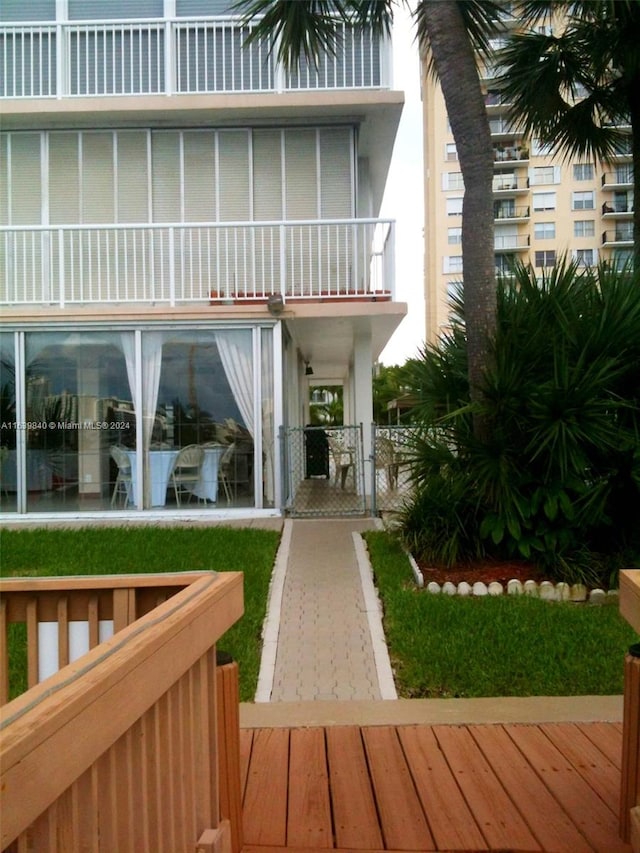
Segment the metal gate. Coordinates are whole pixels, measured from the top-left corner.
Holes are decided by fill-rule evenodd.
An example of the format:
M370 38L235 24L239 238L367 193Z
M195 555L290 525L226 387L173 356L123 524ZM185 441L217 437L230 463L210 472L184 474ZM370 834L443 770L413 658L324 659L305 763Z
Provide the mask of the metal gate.
M382 426L373 424L371 439L372 454L371 459L371 514L376 515L400 509L406 501L410 499L413 491L413 481L411 475L412 446L416 427L396 425Z
M362 432L362 426L343 426L337 427L310 426L302 428L283 428L280 434L283 464L283 492L287 514L298 517L311 516L364 515L367 510L365 494L365 483Z

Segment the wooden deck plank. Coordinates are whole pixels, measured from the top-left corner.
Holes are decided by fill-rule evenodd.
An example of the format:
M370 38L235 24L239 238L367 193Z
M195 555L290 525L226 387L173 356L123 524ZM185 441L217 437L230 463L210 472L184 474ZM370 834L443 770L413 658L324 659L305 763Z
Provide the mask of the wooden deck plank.
M350 726L339 726L326 728L327 753L331 783L331 797L334 820L334 828L336 845L343 848L383 850L383 843L360 728Z
M472 736L518 809L543 850L567 853L585 853L594 849L576 828L567 815L509 737L503 726L489 726L473 725L468 727Z
M539 727L531 725L519 725L506 728L509 735L580 831L584 835L595 850L610 853L629 853L630 847L619 840L617 832L618 828L616 815L581 777L569 760L551 742Z
M240 772L241 776L240 781L242 798L244 799L249 771L254 730L249 729L240 729Z
M622 759L622 745L621 730L617 724L604 722L597 722L595 723L575 723L576 727L591 740L617 769L620 770Z
M421 805L395 729L389 726L363 728L363 736L379 814L385 847L401 850L435 850L435 843L432 837Z
M289 803L287 825L287 843L292 846L319 848L333 848L333 838L324 731L321 727L307 729L292 729L290 737L289 783Z
M442 753L431 728L417 725L398 728L398 734L410 769L432 834L439 850L454 849L471 849L480 851L489 849L478 826Z
M244 814L244 834L245 844L259 844L271 846L284 846L286 842L286 828L288 801L288 781L289 729L260 729L255 731L253 739L252 756L243 804Z
M531 851L541 849L520 813L504 789L466 727L437 725L433 727L433 731L449 765L454 773L467 802L491 849L507 849L512 848Z
M567 727L556 724L546 724L539 727L565 757L569 759L580 775L611 809L616 813L620 792L620 772L585 734L576 726Z

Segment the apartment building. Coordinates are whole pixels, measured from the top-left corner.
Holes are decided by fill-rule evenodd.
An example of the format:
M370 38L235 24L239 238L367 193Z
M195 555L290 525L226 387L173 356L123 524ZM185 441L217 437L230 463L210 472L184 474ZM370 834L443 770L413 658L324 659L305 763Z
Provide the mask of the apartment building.
M539 140L527 138L508 119L509 106L496 83L497 70L486 66L482 80L494 149L494 240L496 273L507 273L516 259L534 268L539 274L552 267L561 256L575 258L582 266L593 266L603 259L621 268L631 259L633 242L633 175L630 138L621 146L613 164L555 157ZM425 288L427 341L434 342L449 323L449 294L462 277L461 219L464 184L441 90L431 77L424 77L423 84L423 111L425 150ZM515 26L518 20L506 18L507 26Z
M315 383L343 386L346 424L371 423L371 368L407 310L394 300L393 223L378 215L404 96L391 88L389 42L345 26L338 53L290 72L277 64L271 44L245 42L250 30L223 0L3 0L0 9L1 100L0 167L0 421L0 513L9 517L84 517L180 512L277 514L287 510L296 488L288 465L287 432L309 422L309 364ZM361 458L368 458L366 429Z

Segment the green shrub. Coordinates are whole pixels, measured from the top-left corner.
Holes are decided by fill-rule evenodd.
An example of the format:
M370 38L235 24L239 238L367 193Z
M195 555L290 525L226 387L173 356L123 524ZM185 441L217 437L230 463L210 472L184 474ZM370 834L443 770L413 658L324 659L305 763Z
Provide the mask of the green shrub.
M574 264L563 262L540 281L525 267L516 265L513 276L498 282L498 329L493 344L493 367L485 377L484 402L474 407L469 403L464 334L464 306L461 294L454 299L453 329L436 347L425 349L412 378L420 396L420 414L427 427L414 443L416 491L415 501L402 512L401 523L406 544L422 542L426 558L446 563L455 562L461 554L485 553L498 557L525 557L542 565L559 579L595 581L610 577L623 562L636 559L640 550L640 298L640 285L631 275L602 268L580 272ZM479 442L472 431L473 412L481 414L491 425L489 438ZM464 518L464 531L450 522L457 517ZM450 499L459 502L455 510L444 506ZM442 502L438 512L431 506L434 499ZM445 516L444 535L436 531Z

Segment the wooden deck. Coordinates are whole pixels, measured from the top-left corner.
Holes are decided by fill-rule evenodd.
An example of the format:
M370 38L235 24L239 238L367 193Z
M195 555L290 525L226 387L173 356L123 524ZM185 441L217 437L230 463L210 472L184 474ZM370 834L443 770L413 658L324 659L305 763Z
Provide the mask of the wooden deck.
M630 853L631 848L618 837L622 727L619 723L556 723L500 725L339 726L303 728L241 729L241 777L244 807L244 853L276 853L277 848L295 850L422 851L555 851L559 853Z

